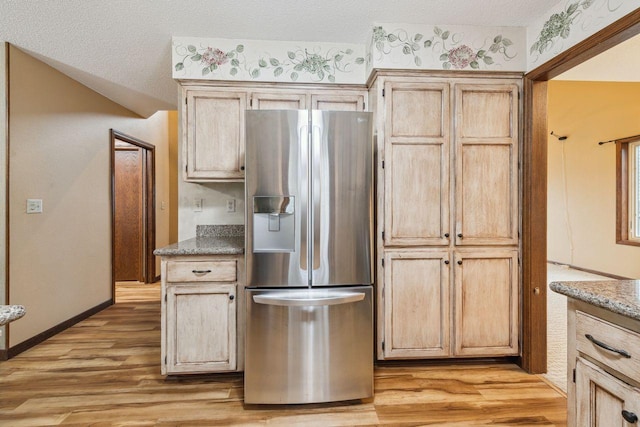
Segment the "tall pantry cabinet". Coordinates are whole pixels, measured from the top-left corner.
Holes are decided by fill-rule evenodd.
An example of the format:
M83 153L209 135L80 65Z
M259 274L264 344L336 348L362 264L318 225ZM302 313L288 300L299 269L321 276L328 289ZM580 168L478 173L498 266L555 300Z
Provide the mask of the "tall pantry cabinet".
M519 354L519 153L519 95L522 76L513 74L417 74L409 76L399 73L378 71L368 94L376 116L378 191L377 222L378 240L378 359L469 357L493 357Z

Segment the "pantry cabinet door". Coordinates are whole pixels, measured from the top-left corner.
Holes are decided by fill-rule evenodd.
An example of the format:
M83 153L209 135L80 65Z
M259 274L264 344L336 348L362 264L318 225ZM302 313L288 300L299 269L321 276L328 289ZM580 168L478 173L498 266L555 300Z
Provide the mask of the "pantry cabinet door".
M386 111L384 167L385 171L384 246L449 245L449 195L450 189L449 164L450 154L449 83L416 83L387 81L385 85L385 107Z
M514 84L456 84L455 89L455 169L455 192L456 196L455 221L455 245L518 245L518 86Z
M450 295L449 274L450 266L448 251L387 251L385 255L384 316L385 327L384 344L384 359L407 358L444 357L450 355Z
M454 306L455 356L481 356L485 357L517 355L519 351L518 335L519 329L519 318L518 303L519 299L518 280L518 250L500 250L478 249L480 250L456 251L453 264L455 301Z

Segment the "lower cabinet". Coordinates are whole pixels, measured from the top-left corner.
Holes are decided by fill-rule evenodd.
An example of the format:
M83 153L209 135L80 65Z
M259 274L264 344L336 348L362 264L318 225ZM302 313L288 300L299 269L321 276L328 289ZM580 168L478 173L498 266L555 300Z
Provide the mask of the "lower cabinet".
M174 284L167 287L167 302L166 306L167 320L166 330L167 336L167 374L221 371L232 371L236 369L236 285L202 284L191 285L183 284Z
M575 384L577 407L577 426L602 427L609 427L637 425L640 414L640 390L625 383L606 372L597 366L579 357L576 363L576 386Z
M493 357L519 354L519 318L518 305L519 299L517 250L508 249L466 250L435 250L385 250L383 301L384 334L381 347L383 359L462 357Z
M240 277L242 270L242 257L216 256L199 257L195 256L175 256L162 258L162 305L161 318L162 375L242 371L243 367L244 322L238 320L243 311L242 284Z

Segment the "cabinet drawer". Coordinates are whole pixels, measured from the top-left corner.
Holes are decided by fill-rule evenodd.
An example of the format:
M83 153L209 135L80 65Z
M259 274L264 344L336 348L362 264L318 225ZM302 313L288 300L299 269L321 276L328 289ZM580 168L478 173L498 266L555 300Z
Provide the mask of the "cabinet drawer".
M634 332L578 311L576 315L576 345L578 351L610 367L634 380L640 380L640 335ZM606 350L605 346L611 348ZM621 354L617 350L625 354Z
M236 271L236 260L225 260L223 261L193 261L167 262L167 282L233 282L237 280Z

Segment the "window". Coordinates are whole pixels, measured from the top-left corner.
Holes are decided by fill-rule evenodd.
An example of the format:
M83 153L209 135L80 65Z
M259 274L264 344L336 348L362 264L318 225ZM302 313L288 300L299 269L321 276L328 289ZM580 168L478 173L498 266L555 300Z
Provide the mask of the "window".
M623 244L640 246L640 136L635 136L628 138L616 141L617 183L617 222L616 239L618 244Z

